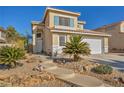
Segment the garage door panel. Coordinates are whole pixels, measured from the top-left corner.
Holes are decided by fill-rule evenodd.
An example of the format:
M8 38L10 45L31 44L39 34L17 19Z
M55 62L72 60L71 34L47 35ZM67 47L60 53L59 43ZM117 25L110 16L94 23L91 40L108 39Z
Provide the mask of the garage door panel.
M90 39L86 38L88 39L83 39L83 41L88 43L91 50L91 54L101 54L102 52L102 39Z

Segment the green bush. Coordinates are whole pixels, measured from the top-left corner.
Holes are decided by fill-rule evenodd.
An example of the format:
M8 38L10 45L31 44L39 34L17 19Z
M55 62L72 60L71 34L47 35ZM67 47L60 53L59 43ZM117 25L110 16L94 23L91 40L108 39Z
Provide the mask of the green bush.
M94 71L99 74L111 74L113 70L113 68L111 66L107 65L102 65L98 66L94 68L93 67L93 71Z
M6 46L7 47L1 47L0 50L0 64L3 64L11 67L15 67L17 63L17 59L18 60L24 57L25 53L25 51L19 48Z

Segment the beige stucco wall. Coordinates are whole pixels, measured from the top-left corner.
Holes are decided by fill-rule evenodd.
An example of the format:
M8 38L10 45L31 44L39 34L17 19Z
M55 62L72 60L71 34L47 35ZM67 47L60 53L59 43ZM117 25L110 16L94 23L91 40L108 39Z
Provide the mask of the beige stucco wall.
M74 20L74 27L60 26L56 26L56 28L60 28L69 29L76 30L77 29L77 25L78 19L77 21L77 16L75 16L67 14L54 12L53 11L51 12L50 10L49 15L49 27L54 27L54 16L60 16L64 17L73 18Z
M58 45L59 43L58 38L59 38L58 34L54 33L53 35L52 33L52 44L54 45Z
M50 54L52 53L52 35L50 31L49 30L45 30L44 33L43 43L44 41L43 45L44 43L44 49L43 49L45 53Z
M47 14L46 17L45 22L45 26L49 26L49 14Z
M107 46L108 48L108 37L104 37L104 46Z
M124 23L121 23L120 26L120 32L124 33Z
M103 44L104 49L104 53L108 53L109 49L109 48L108 42L109 40L108 41L109 37L104 37Z

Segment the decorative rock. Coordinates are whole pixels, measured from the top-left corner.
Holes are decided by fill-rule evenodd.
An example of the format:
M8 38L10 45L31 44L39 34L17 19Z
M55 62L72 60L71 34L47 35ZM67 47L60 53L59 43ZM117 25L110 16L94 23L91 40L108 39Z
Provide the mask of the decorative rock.
M9 77L6 75L0 75L0 80L2 81L7 78Z
M9 77L9 83L10 81L13 86L18 86L19 82L20 84L21 79L16 75L13 75Z
M83 68L85 71L89 71L90 69L90 67L88 66L83 66Z
M118 80L120 82L124 84L124 78L123 77L119 77Z
M44 68L41 64L39 64L31 70L36 71L42 72L44 69Z
M116 82L120 82L124 84L124 78L122 77L115 77L112 79Z
M117 82L118 82L118 77L113 77L112 79Z
M80 73L83 73L84 71L82 64L80 67L79 65L79 69Z
M11 83L7 83L2 81L0 81L0 87L11 87L12 86Z
M41 81L42 80L38 79L32 78L29 83L30 87L31 86L39 85Z
M124 77L122 77L123 82L124 81Z

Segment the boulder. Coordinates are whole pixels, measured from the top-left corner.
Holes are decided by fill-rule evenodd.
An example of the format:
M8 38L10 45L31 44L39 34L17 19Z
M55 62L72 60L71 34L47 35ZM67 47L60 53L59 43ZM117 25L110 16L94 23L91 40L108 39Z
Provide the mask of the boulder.
M3 82L5 81L0 81L0 87L12 87L12 84L11 83Z
M84 71L90 71L91 69L91 67L89 66L83 66Z
M31 70L36 71L42 72L44 70L44 66L43 66L40 64L39 64L36 66Z
M41 81L41 79L37 79L39 78L35 79L37 78L31 78L29 82L29 86L33 86L40 85Z
M2 75L1 73L0 78L0 80L3 81L10 76L6 75Z
M84 69L82 65L80 65L79 68L80 73L83 73L84 71Z
M120 82L123 84L124 84L124 77L119 77L118 80Z
M17 75L13 75L9 77L9 82L14 86L18 86L20 84L21 80L22 79L17 76Z
M124 84L124 77L114 77L112 78L115 82L119 82L123 84Z

